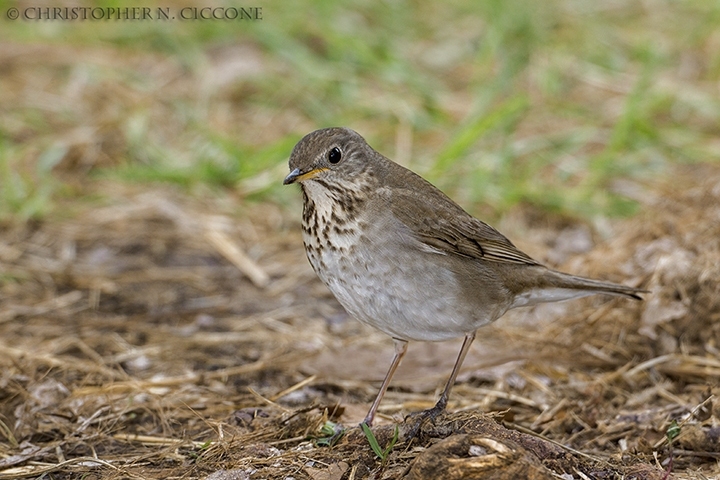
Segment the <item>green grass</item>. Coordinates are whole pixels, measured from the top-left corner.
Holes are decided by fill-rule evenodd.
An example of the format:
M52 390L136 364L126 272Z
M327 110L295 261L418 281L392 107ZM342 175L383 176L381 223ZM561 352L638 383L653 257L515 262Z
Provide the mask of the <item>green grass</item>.
M21 220L40 217L48 213L53 196L58 191L58 181L52 176L52 168L67 153L62 146L54 145L34 154L35 159L33 167L28 169L26 165L22 165L24 156L22 151L14 146L9 146L7 140L0 139L0 219L14 217Z
M381 447L370 427L364 422L359 425L366 437L371 448L381 462L385 463L389 455L392 451L399 438L399 430L398 425L395 425L394 433L388 444L385 448Z
M719 160L720 102L715 92L720 75L720 53L716 26L720 21L720 2L703 0L628 2L606 5L588 0L553 0L546 2L452 0L442 3L304 0L289 8L279 1L263 2L263 21L34 22L8 21L4 14L14 2L1 2L0 39L7 44L47 47L35 61L29 48L0 72L0 166L0 218L39 218L51 211L68 173L92 179L98 176L129 182L167 182L187 188L202 184L221 189L237 188L247 198L284 201L292 197L280 190L284 163L296 139L311 129L337 124L356 128L382 153L395 158L396 135L403 130L413 133L409 166L427 177L470 209L490 205L498 214L520 203L530 203L551 211L583 217L629 215L637 210L636 200L617 187L619 179L643 187L671 174L674 165ZM216 55L242 47L257 60L253 71L212 87L223 66L244 57L242 53L225 61ZM82 159L90 167L74 170L67 158L82 154L88 142L94 149ZM92 132L85 145L67 143L81 129ZM176 11L185 4L164 2L156 4ZM130 4L116 1L96 5L120 7ZM82 85L81 93L73 93L73 85Z

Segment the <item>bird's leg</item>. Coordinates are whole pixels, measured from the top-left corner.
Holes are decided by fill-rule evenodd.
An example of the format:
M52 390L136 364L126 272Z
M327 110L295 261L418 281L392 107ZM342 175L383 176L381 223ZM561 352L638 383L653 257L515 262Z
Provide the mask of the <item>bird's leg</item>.
M457 359L450 376L440 397L437 403L431 410L437 410L436 415L444 410L447 405L450 392L455 383L456 378L468 352L475 338L475 332L466 335Z
M363 422L365 425L371 426L380 403L386 391L395 372L407 350L407 341L394 338L394 345L395 353L390 367L381 386L377 396Z
M423 422L427 419L433 420L441 413L445 410L448 402L450 392L456 380L456 378L468 352L475 338L475 332L466 334L460 351L450 376L440 397L435 406L427 410L410 415L408 418L413 418L414 422L407 435L407 438L414 438Z

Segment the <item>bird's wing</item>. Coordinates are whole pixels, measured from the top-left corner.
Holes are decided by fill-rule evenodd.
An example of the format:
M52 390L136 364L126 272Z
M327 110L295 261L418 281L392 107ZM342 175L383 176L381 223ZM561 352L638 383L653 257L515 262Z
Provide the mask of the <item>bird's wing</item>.
M438 190L433 191L429 196L419 195L416 190L402 189L394 189L385 193L388 207L396 219L406 226L413 236L422 243L443 254L450 254L496 262L535 265L540 264L513 245L511 241L489 225L473 217Z

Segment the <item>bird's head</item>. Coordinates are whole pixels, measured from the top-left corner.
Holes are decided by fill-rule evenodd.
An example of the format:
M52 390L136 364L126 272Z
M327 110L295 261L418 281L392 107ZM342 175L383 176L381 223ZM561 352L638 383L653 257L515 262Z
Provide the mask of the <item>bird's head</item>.
M332 188L333 185L338 187L358 182L367 183L367 172L372 170L372 163L378 154L367 144L363 137L351 129L343 128L327 128L314 131L301 139L293 149L289 161L290 173L284 180L283 184L301 183L311 181L316 181Z

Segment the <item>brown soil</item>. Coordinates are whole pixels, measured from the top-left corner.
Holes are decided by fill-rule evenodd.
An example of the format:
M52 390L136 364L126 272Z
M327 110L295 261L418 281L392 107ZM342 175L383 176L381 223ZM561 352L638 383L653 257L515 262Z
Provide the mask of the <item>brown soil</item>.
M404 415L432 406L460 343L413 344L381 408L381 419L374 431L381 446L388 445L399 422L399 440L384 461L377 458L357 425L368 407L393 353L390 340L349 318L307 266L299 235L299 216L269 204L249 206L237 214L227 202L193 199L161 187L142 192L100 185L113 199L113 206L91 209L73 219L2 227L0 241L0 478L119 478L300 479L329 480L374 478L611 479L712 478L720 473L720 408L715 394L720 373L720 168L698 166L679 173L672 189L658 189L637 218L613 225L614 237L578 255L571 240L590 231L580 224L538 225L534 217L518 210L503 222L526 229L519 246L540 259L567 258L561 269L651 289L645 302L595 298L517 311L484 330L469 356L451 400L450 412L424 425L416 439L407 440ZM332 447L321 429L340 421L348 430Z

